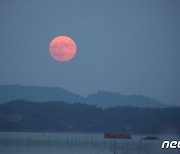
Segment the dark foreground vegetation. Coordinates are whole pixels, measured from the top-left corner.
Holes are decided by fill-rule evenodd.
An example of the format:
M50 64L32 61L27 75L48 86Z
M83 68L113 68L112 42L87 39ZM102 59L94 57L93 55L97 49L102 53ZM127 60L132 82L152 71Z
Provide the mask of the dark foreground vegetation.
M21 100L13 101L8 103L0 105L0 131L82 131L105 132L109 131L122 132L127 132L140 134L171 133L180 133L180 108L150 108L128 107L115 107L103 109L95 106L84 104L77 103L73 104L69 104L62 102L52 102L38 103L25 101Z

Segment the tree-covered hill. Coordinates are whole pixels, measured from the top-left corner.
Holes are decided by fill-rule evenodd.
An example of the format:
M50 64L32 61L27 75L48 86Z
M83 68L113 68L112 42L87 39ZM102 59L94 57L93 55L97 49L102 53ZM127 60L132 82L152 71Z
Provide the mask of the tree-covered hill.
M167 132L180 133L180 108L150 108L128 107L113 107L104 109L91 105L84 104L78 103L72 104L68 104L64 102L50 102L38 103L25 101L21 100L19 100L0 105L0 131L82 131L103 132L110 131L135 133L142 134L167 133Z

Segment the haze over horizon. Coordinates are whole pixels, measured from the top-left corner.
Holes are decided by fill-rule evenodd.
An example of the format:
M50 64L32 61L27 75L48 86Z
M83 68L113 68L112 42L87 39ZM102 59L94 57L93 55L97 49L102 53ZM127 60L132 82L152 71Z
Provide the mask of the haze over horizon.
M107 0L93 1L54 0L53 2L48 0L42 1L22 1L24 0L11 1L1 0L0 5L0 17L1 21L0 28L0 43L1 47L0 52L0 85L9 85L14 84L35 86L56 87L60 87L72 92L85 96L96 92L100 90L119 92L123 94L138 94L154 98L163 103L180 105L180 43L180 0L159 0L145 1L141 0L135 1L118 0L110 1ZM55 37L61 35L66 35L72 38L76 42L77 48L76 56L71 61L64 63L53 60L50 55L48 49L50 41Z

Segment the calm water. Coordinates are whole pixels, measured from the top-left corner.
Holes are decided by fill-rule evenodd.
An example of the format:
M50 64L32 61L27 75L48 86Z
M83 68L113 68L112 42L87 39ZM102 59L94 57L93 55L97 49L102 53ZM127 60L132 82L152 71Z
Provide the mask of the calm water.
M161 149L162 140L173 139L178 141L178 136L174 137L160 136L160 140L150 140L152 141L145 140L141 140L141 136L133 136L133 139L104 139L103 134L85 133L44 133L16 132L18 133L12 132L0 132L0 154L180 154L180 149Z

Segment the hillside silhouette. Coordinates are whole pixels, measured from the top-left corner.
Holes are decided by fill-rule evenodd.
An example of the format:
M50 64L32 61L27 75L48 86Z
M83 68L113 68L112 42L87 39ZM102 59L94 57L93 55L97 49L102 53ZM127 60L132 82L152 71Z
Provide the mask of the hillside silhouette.
M104 109L92 105L82 104L80 103L70 104L63 102L53 102L39 103L21 100L11 101L11 102L0 105L0 131L69 131L102 132L112 131L117 132L128 132L136 134L143 134L176 133L180 133L180 108L150 108L128 107L113 107Z
M50 101L56 101L61 100L59 101L74 102L79 102L83 101L83 97L81 97L81 96L68 91L62 88L58 87L48 87L30 86L12 85L1 85L0 88L0 103L5 103L9 101L14 100L21 99L26 100L39 102Z
M54 87L48 87L28 86L13 85L9 85L7 86L0 86L0 104L5 103L9 101L20 99L26 100L29 101L41 102L52 101L64 101L69 103L73 103L77 102L86 103L91 105L95 105L103 108L117 106L124 106L145 107L156 108L159 107L163 107L167 106L154 99L140 95L122 95L121 93L117 93L105 91L100 91L97 93L92 94L86 97L83 97L77 94L68 91L62 88Z
M87 96L89 97L85 98L85 102L90 103L88 104L93 104L102 107L119 106L126 106L143 107L148 107L153 108L160 107L164 107L166 106L156 100L148 97L146 97L139 95L122 95L121 93L117 93L105 91L98 91L100 92Z

